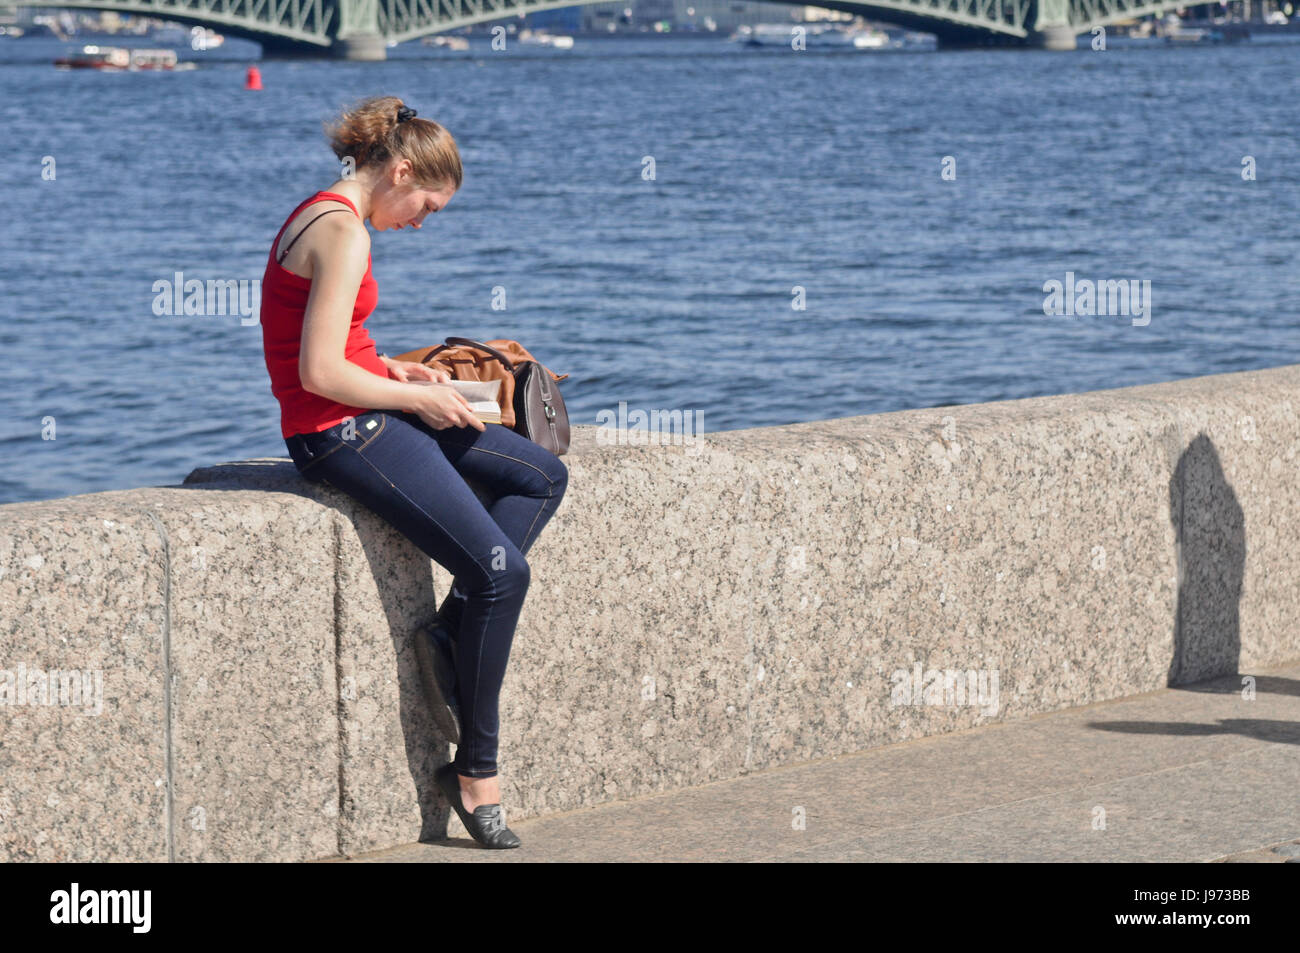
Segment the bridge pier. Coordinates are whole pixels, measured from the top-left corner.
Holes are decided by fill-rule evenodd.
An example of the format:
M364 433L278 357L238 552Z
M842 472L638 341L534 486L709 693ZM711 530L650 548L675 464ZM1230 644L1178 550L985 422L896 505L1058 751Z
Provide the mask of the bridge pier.
M1070 26L1046 26L1033 30L1030 34L1030 45L1042 49L1058 51L1074 51L1077 47L1076 35Z
M330 50L332 57L353 61L374 62L387 60L387 39L381 34L358 33L345 37L335 38Z

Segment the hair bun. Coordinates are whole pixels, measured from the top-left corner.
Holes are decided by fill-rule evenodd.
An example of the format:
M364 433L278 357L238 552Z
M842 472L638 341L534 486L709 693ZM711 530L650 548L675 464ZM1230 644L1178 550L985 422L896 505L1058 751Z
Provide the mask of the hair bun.
M432 118L423 118L417 123L402 125L417 116L416 110L406 105L400 96L383 95L367 98L348 106L332 119L322 124L333 153L342 161L352 160L356 171L381 168L394 158L410 160L412 178L426 188L461 187L463 174L459 153L454 139L446 129Z

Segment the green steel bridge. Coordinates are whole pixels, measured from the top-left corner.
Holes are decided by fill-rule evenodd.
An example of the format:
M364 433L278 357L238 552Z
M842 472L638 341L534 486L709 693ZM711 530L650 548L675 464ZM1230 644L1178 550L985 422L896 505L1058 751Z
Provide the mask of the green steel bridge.
M221 33L257 41L268 55L332 55L357 60L383 60L389 43L401 42L473 24L597 0L255 0L22 0L21 5L115 11L210 27ZM1139 0L875 0L860 3L847 0L826 0L815 5L935 34L943 46L1020 45L1054 49L1075 49L1075 36L1114 22L1187 6L1187 2Z

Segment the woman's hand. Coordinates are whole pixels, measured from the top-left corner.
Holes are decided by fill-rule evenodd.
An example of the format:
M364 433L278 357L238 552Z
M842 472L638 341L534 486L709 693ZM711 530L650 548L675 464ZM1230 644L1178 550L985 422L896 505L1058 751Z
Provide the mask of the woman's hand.
M397 361L385 356L383 360L388 369L390 378L401 382L428 381L436 383L444 383L451 380L450 375L445 371L416 362L402 361Z
M467 400L451 386L444 384L417 385L420 392L412 403L412 412L433 429L468 426L483 432L487 426L474 415Z

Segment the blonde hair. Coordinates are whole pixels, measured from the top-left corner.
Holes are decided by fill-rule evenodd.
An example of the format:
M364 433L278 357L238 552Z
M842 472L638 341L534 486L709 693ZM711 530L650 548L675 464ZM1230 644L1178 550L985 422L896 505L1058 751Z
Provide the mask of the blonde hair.
M336 118L325 123L325 128L332 150L341 161L351 156L357 169L383 165L394 157L410 159L415 180L426 188L461 187L463 174L461 160L454 138L442 125L429 119L411 118L399 123L397 114L405 105L399 97L381 96L364 100L347 109Z

